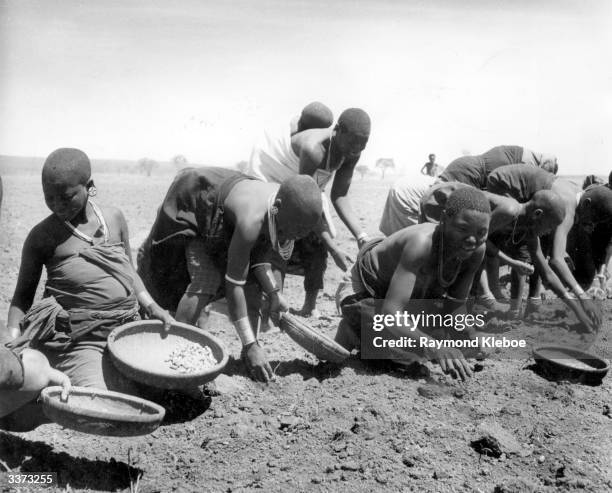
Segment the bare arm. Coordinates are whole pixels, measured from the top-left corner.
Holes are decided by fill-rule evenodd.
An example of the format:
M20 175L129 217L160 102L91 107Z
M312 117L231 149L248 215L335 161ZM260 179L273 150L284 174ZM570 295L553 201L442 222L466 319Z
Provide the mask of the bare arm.
M20 268L17 283L9 310L8 315L7 328L8 334L2 334L3 339L8 335L11 340L19 335L19 325L25 314L29 309L32 306L38 284L41 276L44 263L44 256L42 248L39 246L42 241L40 230L36 227L27 237L22 250L22 255Z
M244 287L248 274L251 251L261 230L262 222L250 217L242 216L235 226L228 252L228 262L225 280L225 289L230 317L240 338L243 347L242 354L246 360L248 372L257 380L266 382L273 377L273 372L268 362L264 351L257 342L253 328L253 324L259 321L249 318L247 303Z
M545 284L550 287L553 291L567 306L573 310L580 321L592 329L591 322L589 318L578 301L569 297L563 284L549 265L546 260L541 249L539 238L536 237L528 243L530 253L537 270Z
M357 160L353 160L344 164L337 170L334 178L330 196L335 209L341 219L355 238L358 238L361 232L361 228L356 216L352 208L351 203L348 197L348 193L351 183L354 170Z
M127 255L130 261L131 273L134 280L134 290L139 304L151 318L158 319L164 322L164 329L169 330L174 319L168 312L160 307L158 303L154 300L145 287L143 282L133 265L130 246L128 226L123 213L117 209L117 218L120 228L120 237Z
M392 314L405 310L409 305L417 278L418 269L427 257L423 252L424 244L418 245L407 245L402 253L402 257L392 277L382 309L383 315ZM447 349L437 350L420 347L420 353L430 359L436 359L444 372L456 370L463 380L472 375L471 369L460 351L453 349ZM388 328L391 333L399 337L404 336L416 338L420 341L422 337L430 339L428 335L420 331L418 327L408 327L401 325L394 325ZM466 289L466 297L473 278L473 272L470 282L466 282L467 288L464 288L462 283L457 289L457 293L462 293ZM484 256L484 246L482 253Z

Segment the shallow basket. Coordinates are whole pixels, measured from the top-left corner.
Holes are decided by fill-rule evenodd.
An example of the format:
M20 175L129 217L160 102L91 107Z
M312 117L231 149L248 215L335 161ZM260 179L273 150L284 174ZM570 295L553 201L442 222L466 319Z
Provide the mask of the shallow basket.
M148 434L157 429L166 414L164 408L152 402L133 396L111 391L81 387L71 387L67 402L63 402L59 399L63 388L59 386L52 386L44 389L41 393L41 398L44 414L53 421L65 427L85 433L108 436L135 436Z
M308 325L289 313L282 313L280 321L280 328L285 332L298 344L321 360L339 363L350 357L350 352L329 338L313 329Z
M133 380L158 388L171 389L191 388L213 380L224 368L228 361L228 354L222 343L216 338L193 326L177 322L173 323L168 333L164 334L162 321L147 320L128 323L114 329L108 337L108 346L113 363L121 373ZM199 372L184 373L171 369L165 361L172 352L180 345L186 343L195 343L209 347L217 362L214 367Z
M559 379L576 380L591 384L598 384L605 376L609 369L609 363L597 356L588 352L565 346L553 345L536 346L533 350L533 356L535 361L545 373L549 377Z

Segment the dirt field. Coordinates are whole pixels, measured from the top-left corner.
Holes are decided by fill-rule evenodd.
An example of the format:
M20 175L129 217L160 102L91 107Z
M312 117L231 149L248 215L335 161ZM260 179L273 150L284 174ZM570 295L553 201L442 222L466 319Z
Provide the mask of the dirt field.
M438 366L428 365L428 372L413 376L386 366L367 364L353 358L342 366L320 363L277 330L264 334L263 340L278 377L266 387L248 380L240 363L232 360L218 384L221 395L213 397L210 403L173 416L154 434L134 439L108 438L77 433L52 424L21 434L0 433L0 459L14 472L59 472L59 491L127 491L138 486L140 492L201 491L397 491L457 491L506 492L575 490L604 491L612 490L612 381L609 375L600 386L552 382L539 375L529 358L507 359L498 354L480 364L474 378L464 384L442 374ZM21 246L30 228L47 214L38 176L4 176L5 196L0 223L0 315L4 321L17 276ZM101 175L94 177L99 190L98 202L120 206L127 218L136 247L147 232L172 176ZM355 180L351 193L359 216L369 233L375 233L392 174L384 182L374 176ZM585 337L567 330L572 325L555 326L542 319L539 323L521 322L508 327L510 336L523 335L530 341L562 338L586 345ZM332 337L339 321L333 299L341 273L330 260L325 291L318 302L323 317L311 323ZM501 455L473 444L487 428L503 438ZM593 349L610 360L610 311L607 307L605 326ZM232 328L221 322L214 329L237 358L240 346ZM299 308L303 294L300 277L290 277L285 289L292 306ZM357 248L342 225L338 239L353 255ZM11 491L6 484L6 473L0 473L1 491Z

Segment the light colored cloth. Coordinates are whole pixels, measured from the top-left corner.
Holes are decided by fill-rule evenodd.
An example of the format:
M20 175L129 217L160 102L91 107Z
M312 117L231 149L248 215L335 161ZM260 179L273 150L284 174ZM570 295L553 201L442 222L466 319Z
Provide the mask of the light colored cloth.
M382 216L379 228L382 233L388 236L401 229L419 223L420 207L421 200L435 181L435 177L420 174L409 178L405 177L398 182L389 190Z
M279 183L299 173L299 158L294 152L291 144L290 125L285 125L278 128L270 128L264 131L255 144L252 151L247 170L247 174L261 179L265 181Z
M545 169L548 171L553 172L556 166L557 160L556 156L551 154L543 153L538 153L524 147L523 150L521 162L527 164L531 164Z
M299 158L293 150L291 143L291 125L281 125L265 130L254 145L246 173L268 182L281 183L285 180L300 173ZM312 177L323 192L325 187L333 177L333 171L326 169L316 169ZM330 235L334 238L337 232L332 220L329 201L324 193L322 193L323 211Z

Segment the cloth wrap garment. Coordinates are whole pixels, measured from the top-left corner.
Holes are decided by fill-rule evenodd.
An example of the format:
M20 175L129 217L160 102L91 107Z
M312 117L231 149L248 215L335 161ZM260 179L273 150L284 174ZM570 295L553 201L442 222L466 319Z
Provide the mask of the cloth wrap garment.
M40 350L48 358L51 365L69 376L73 385L100 388L122 390L131 386L113 368L106 353L107 338L112 329L125 323L139 319L138 305L134 291L133 269L122 245L103 243L84 248L77 253L57 262L50 261L47 267L47 280L44 298L29 309L21 323L21 336L6 345L17 352L29 347Z
M223 205L226 198L236 183L254 178L234 170L216 167L185 168L176 177L169 189L160 208L150 234L138 252L138 271L147 289L160 306L174 312L192 280L190 276L186 249L193 240L203 241L202 250L213 263L207 267L211 276L219 280L214 299L224 297L222 280L227 268L227 253L233 232L233 225L224 218ZM278 266L279 256L272 251L271 243L261 234L251 253L251 264L270 262Z

